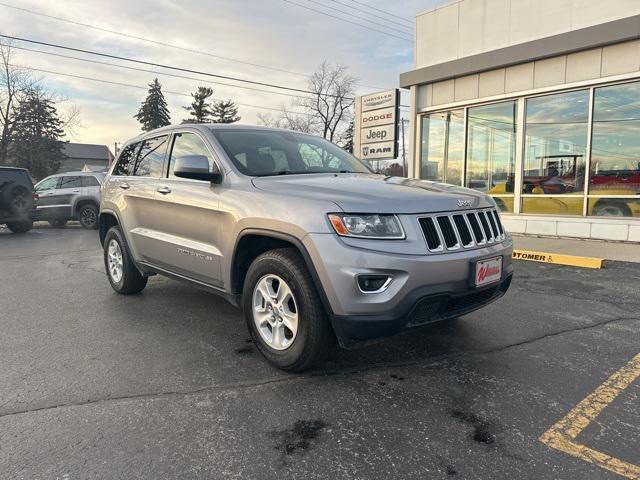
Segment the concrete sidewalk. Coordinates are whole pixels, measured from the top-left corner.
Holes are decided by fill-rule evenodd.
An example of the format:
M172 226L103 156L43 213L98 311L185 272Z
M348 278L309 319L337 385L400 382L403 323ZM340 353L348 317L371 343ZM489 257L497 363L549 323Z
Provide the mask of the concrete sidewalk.
M640 244L578 239L526 236L513 234L514 246L515 249L527 250L549 253L584 256L602 258L609 260L632 262L640 263Z

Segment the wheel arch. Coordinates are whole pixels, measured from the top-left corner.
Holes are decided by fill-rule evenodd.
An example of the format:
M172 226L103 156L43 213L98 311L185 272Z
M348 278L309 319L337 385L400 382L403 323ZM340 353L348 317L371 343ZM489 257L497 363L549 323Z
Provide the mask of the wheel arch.
M309 272L326 314L331 316L332 312L329 302L319 277L311 258L306 248L298 238L288 234L271 230L250 228L244 230L239 234L234 247L230 268L230 293L239 300L242 293L242 288L249 268L254 259L264 252L278 248L295 248L301 255Z
M100 242L104 247L104 240L109 229L116 225L120 225L119 220L115 212L109 211L100 211L98 221Z
M74 202L73 213L74 217L77 217L81 208L88 204L95 206L99 211L99 202L97 202L95 198L89 197L80 197Z

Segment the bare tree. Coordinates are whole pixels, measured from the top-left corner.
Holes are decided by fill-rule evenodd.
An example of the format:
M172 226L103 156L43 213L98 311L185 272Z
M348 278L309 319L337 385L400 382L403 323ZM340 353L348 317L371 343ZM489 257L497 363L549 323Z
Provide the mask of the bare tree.
M29 92L35 88L37 82L28 70L19 68L12 64L13 52L11 48L11 44L6 42L0 42L0 164L4 163L8 163L8 151L12 136L14 133L20 112L19 106L21 101L25 99Z
M318 119L312 115L292 112L283 107L282 112L279 116L275 117L270 114L264 114L260 113L257 115L258 119L258 124L261 125L276 128L281 128L312 134L317 133L319 125Z
M353 119L357 77L349 75L346 67L339 64L333 65L324 61L308 79L308 88L312 93L305 97L293 100L291 106L295 108L302 108L304 112L296 112L283 107L281 115L274 117L270 114L258 114L258 123L267 126L282 128L320 135L332 142L339 143L346 141L349 135L345 136Z
M348 126L353 117L353 110L355 99L357 77L348 74L348 68L340 64L333 65L325 60L309 78L308 83L308 89L314 93L307 97L296 101L297 105L303 107L307 113L316 118L319 125L319 132L324 138L333 142L338 141Z

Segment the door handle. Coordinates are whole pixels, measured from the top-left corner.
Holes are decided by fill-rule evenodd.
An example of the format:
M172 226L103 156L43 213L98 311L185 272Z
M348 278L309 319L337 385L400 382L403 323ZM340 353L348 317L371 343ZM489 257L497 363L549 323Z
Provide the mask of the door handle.
M124 182L119 185L119 186L121 189L125 189L125 190L130 188L130 185L128 183Z
M171 193L171 189L168 187L164 186L157 189L157 193L158 192L164 195Z

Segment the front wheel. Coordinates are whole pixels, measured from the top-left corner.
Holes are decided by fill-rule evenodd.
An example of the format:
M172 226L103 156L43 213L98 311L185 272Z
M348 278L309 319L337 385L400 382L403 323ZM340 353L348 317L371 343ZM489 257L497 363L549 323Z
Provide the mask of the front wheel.
M86 229L96 229L98 226L98 208L94 205L88 204L81 207L78 212L78 219L82 227Z
M138 270L132 260L126 245L122 232L118 226L114 226L107 232L104 242L104 262L107 276L112 287L117 293L129 295L138 293L144 289L147 283L148 277L142 275Z
M243 295L243 307L247 325L255 344L268 361L279 368L287 371L300 372L319 362L322 356L327 350L332 337L330 328L312 279L299 253L294 248L284 248L266 252L254 260L250 267L244 282Z

